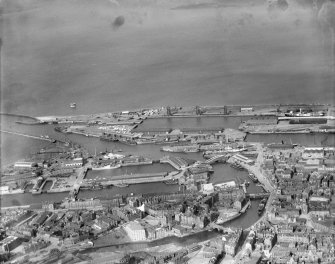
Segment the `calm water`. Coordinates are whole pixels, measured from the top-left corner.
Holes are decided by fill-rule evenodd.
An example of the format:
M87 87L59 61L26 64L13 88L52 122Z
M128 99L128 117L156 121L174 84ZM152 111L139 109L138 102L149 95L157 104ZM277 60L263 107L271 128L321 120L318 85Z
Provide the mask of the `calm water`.
M217 128L238 128L241 122L249 119L244 117L243 118L239 117L231 118L233 117L197 117L193 118L193 117L183 118L173 117L175 118L167 118L149 119L144 122L137 127L137 129L147 129L149 130L153 128L173 128L171 129L178 128L208 128L212 127Z
M120 175L131 174L140 173L138 174L145 173L153 173L166 172L170 172L175 170L172 166L168 164L163 164L155 163L151 165L149 165L131 166L108 170L99 170L97 171L89 170L87 174L86 178L90 179L91 178L110 178L114 176Z
M160 146L148 145L129 146L117 143L101 141L98 139L75 135L69 135L65 136L54 131L54 126L50 125L38 125L34 126L22 125L15 123L16 117L6 117L1 119L7 130L19 131L32 135L49 135L54 138L61 139L67 138L86 147L91 153L109 150L123 149L123 153L132 153L142 155L146 155L154 159L158 159L166 154L186 157L196 160L203 160L202 155L198 153L183 154L179 153L166 153L159 150ZM51 144L42 141L29 138L1 133L3 143L1 148L4 164L17 160L37 151L42 147L46 147ZM132 193L153 193L174 192L179 190L179 185L167 185L163 183L154 183L150 184L145 184L131 185L125 188L114 188L92 191L80 191L78 198L94 198L107 199L116 195L124 195ZM271 135L248 135L247 141L258 141L267 143L284 141L307 145L333 144L335 138L335 134L308 134L304 135L284 134L275 134ZM249 181L250 185L248 189L250 193L262 191L261 188L252 183L248 177L247 172L235 170L228 165L218 164L214 164L214 172L210 178L210 182L219 183L234 180L240 182ZM66 197L68 193L49 194L33 195L29 193L24 194L6 195L1 197L1 207L14 206L28 204L38 204L42 201L60 201ZM115 170L95 171L89 171L87 178L106 177L127 173L137 173L169 171L175 170L170 165L164 164L155 164L151 166L147 165L121 168ZM257 208L259 201L253 201L250 209L244 215L228 224L233 226L248 227L258 219ZM185 118L183 124L187 127L199 127L199 122L195 122L193 118ZM217 119L215 118L210 122L206 121L208 126L217 126ZM236 118L226 118L225 121L229 124L236 122ZM159 122L173 126L177 123L163 120ZM201 235L196 239L202 239ZM227 124L222 122L224 126Z
M280 134L252 135L248 135L247 140L248 141L253 142L263 142L265 143L282 142L282 140L287 143L293 142L291 143L309 146L335 146L335 134L326 134L316 133L314 134Z
M1 16L3 48L2 104L1 111L41 116L46 115L105 112L123 109L157 106L247 104L301 102L321 102L334 103L333 72L330 67L331 40L324 37L311 11L295 5L275 16L268 13L264 1L258 0L236 1L226 0L214 8L195 8L173 9L180 5L190 4L190 1L151 1L147 2L121 1L120 6L104 0L90 1L74 1L60 0L51 2L7 0ZM110 25L119 14L125 17L125 24L116 29ZM70 102L77 102L76 111L69 108Z
M202 155L198 153L183 154L179 153L167 153L159 151L159 146L149 145L129 146L117 143L101 141L95 138L88 138L83 136L71 135L67 135L68 138L86 147L91 153L115 149L123 149L124 153L132 153L146 155L151 157L157 159L167 154L186 157L196 160L203 160ZM134 193L153 193L174 192L179 190L179 185L167 185L163 183L154 183L150 184L145 184L131 185L126 188L118 188L114 187L96 191L81 191L78 196L80 198L97 198L104 199L119 195ZM30 154L42 147L45 147L51 144L45 142L28 138L0 133L5 140L2 150L7 162L11 162ZM247 176L247 172L235 170L228 165L218 164L214 164L214 172L210 178L210 182L219 183L234 180L241 182L245 180L251 182L248 189L250 193L261 191L261 188L254 185ZM44 200L55 201L60 201L68 195L67 193L32 195L29 193L23 194L1 196L1 206L13 206L27 204L37 204ZM105 177L127 173L136 173L171 171L175 169L165 163L132 167L126 167L113 170L97 171L89 171L87 176L88 178ZM65 136L54 131L52 125L40 125L32 126L20 125L15 123L16 118L12 117L8 117L4 120L8 130L22 131L31 135L36 135L47 134L54 138L63 139ZM230 225L245 227L249 226L258 219L257 210L256 210L258 202L256 201L252 203L252 208L245 214L233 221ZM198 127L198 123L188 117L184 121L185 126L190 127ZM216 125L217 119L212 119L213 123L208 123L209 127ZM10 150L16 150L19 148L23 150L19 152ZM228 118L226 122L230 122L230 118Z

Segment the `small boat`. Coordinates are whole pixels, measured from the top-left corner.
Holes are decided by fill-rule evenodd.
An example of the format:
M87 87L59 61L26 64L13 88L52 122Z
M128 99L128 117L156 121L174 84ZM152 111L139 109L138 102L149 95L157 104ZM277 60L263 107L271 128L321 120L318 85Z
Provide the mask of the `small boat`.
M130 186L129 185L125 183L121 183L113 185L116 187L123 188Z
M177 182L175 179L172 179L164 181L165 184L170 185L178 184L178 180Z
M263 212L265 208L265 205L262 203L260 203L258 207L258 215L261 215Z
M96 185L92 185L92 189L94 190L98 190L103 189L103 186L100 184L94 184Z
M258 181L257 177L252 173L249 173L248 175L251 180L255 183L259 182Z
M235 162L236 163L232 163L230 166L236 169L240 170L244 170L244 167L241 165Z
M122 166L119 164L115 164L117 165L109 165L98 167L92 167L92 170L106 170L119 168Z
M263 198L260 203L265 205L267 201L267 198Z
M77 103L74 102L70 103L70 108L76 108L76 104Z

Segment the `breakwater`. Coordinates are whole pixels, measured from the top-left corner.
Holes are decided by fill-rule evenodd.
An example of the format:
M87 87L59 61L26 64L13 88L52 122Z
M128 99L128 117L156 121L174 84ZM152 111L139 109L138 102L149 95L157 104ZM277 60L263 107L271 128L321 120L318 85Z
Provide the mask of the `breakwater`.
M0 129L0 132L14 135L26 137L34 139L42 140L51 142L55 141L53 139L44 137L31 135L17 132L13 131L9 131Z
M30 116L21 114L7 113L0 112L0 116L2 115L4 116L15 117L29 119L34 121L38 121L39 120L35 117Z

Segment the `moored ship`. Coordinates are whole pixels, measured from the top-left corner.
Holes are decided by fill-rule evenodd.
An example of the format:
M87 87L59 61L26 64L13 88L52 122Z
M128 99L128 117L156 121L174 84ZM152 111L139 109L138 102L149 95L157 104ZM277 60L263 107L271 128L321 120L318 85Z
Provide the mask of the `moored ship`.
M194 152L199 152L199 145L179 145L175 146L165 146L161 148L162 151L171 152L183 152L187 153Z
M287 143L281 142L283 143L273 143L267 144L268 149L269 148L276 149L292 149L297 146L297 144Z
M235 163L230 164L231 167L239 170L244 170L244 167L238 163L237 162L233 162Z
M137 139L136 142L138 145L147 144L154 144L157 142L153 139Z
M165 184L169 185L173 185L178 184L178 181L174 179L172 179L164 181Z
M204 155L211 155L216 154L214 155L226 154L242 152L248 150L245 148L235 148L227 147L223 149L214 150L216 149L212 150L208 150L204 152Z
M129 184L123 183L117 183L119 184L114 184L115 187L124 188L129 186Z
M120 162L122 167L130 166L145 165L149 165L153 163L153 160L148 158L146 158L142 156L137 156L129 155L131 156L124 157Z
M107 170L119 168L122 166L119 164L117 164L113 165L110 164L101 166L93 167L92 166L92 170Z

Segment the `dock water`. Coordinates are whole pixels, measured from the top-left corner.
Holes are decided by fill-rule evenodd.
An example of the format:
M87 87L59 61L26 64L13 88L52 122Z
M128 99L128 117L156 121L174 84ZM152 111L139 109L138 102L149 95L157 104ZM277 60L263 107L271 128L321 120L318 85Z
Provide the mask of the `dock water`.
M95 149L99 152L107 150L122 149L124 153L132 153L135 155L143 155L153 159L156 159L164 155L156 145L147 144L134 146L130 146L119 143L101 141L97 138L90 138L78 135L65 135L54 131L54 125L44 125L26 126L15 123L16 119L11 117L9 121L7 116L6 125L6 129L37 136L44 135L48 135L52 138L64 141L68 139L85 147L93 154ZM3 150L7 154L4 158L3 165L16 161L30 155L32 151L37 151L53 143L45 141L37 141L34 139L2 133L1 134L4 143ZM179 185L168 185L164 183L156 183L148 184L144 183L122 188L112 187L114 188L92 191L80 191L77 198L91 198L98 197L102 199L107 199L119 194L162 192L173 192L178 191ZM262 142L269 143L285 141L305 145L322 145L335 143L335 134L305 134L301 135L293 134L281 134L269 135L248 135L246 141L253 142L257 141ZM250 179L246 171L238 171L226 164L213 163L214 171L210 178L210 182L214 183L226 182L230 180L245 181L249 181L248 193L257 193L262 191L261 187L255 185ZM26 193L11 195L12 194L1 196L1 207L18 206L24 206L28 204L37 204L44 200L53 201L60 201L69 195L66 191L63 193L52 193L36 195ZM116 175L124 174L127 168L128 173L133 172L156 172L171 171L175 170L168 164L163 164L155 163L151 165L134 166L105 171L94 171L89 170L86 178L105 177ZM174 128L181 124L185 127L199 126L199 124L216 127L218 121L217 117L208 119L212 121L203 121L203 117L196 118L158 119L149 122L160 121L168 127ZM253 200L251 208L243 215L232 222L238 226L249 226L259 218L257 214L257 208L258 200ZM201 153L169 153L169 155L183 157L196 160L203 160ZM220 117L219 120L223 120L221 124L227 127L233 123L237 127L242 119L235 117ZM23 150L20 153L11 151L14 148ZM140 126L144 125L147 122L143 122ZM148 123L152 127L154 123Z

